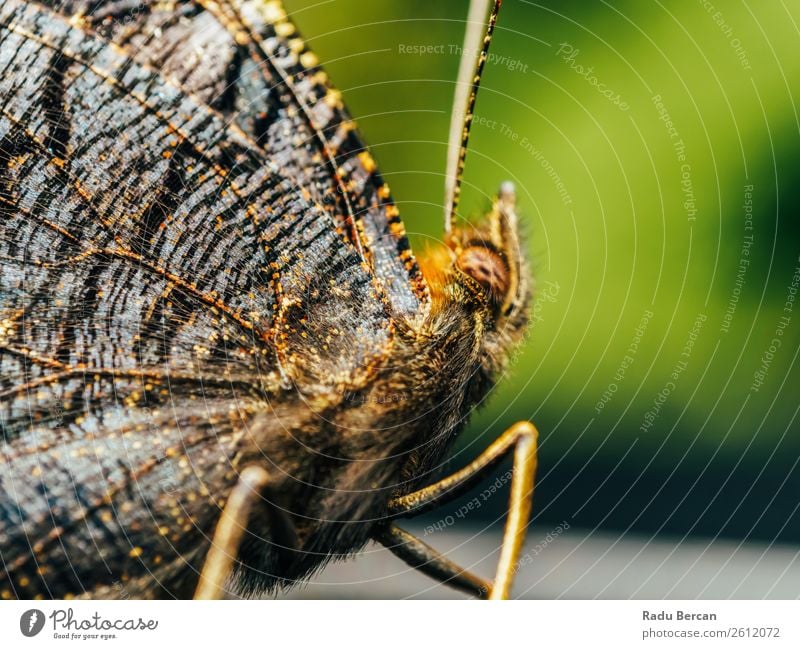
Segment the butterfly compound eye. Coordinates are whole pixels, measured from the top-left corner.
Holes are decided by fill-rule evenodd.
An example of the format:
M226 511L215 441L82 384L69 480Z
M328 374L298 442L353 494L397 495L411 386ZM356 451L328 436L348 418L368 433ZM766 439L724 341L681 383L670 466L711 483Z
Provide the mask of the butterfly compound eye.
M473 245L464 249L460 254L457 261L459 269L476 281L486 290L491 300L496 304L503 302L510 287L510 273L507 263L500 254L484 246Z

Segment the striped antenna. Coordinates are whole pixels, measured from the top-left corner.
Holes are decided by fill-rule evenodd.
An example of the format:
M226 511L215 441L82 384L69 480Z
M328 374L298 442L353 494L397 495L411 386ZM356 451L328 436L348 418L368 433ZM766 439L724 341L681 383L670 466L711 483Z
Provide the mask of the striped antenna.
M454 108L452 113L449 138L447 168L445 182L445 234L449 236L451 232L453 219L459 202L462 177L474 108L483 68L487 58L492 36L502 0L471 0L464 42L454 99ZM471 59L470 55L478 51L477 59Z

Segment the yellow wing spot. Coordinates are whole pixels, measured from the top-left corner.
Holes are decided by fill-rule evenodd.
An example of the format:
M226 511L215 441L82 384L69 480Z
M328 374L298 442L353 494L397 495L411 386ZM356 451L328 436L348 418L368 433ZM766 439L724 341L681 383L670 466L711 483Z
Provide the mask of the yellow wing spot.
M375 171L376 167L375 161L372 157L366 150L358 154L358 158L367 173L371 173Z
M336 89L330 89L326 94L324 100L326 105L332 108L337 108L341 107L342 103L342 99L341 92Z
M287 38L292 35L295 31L293 24L287 21L282 21L275 24L274 27L276 35L282 38Z
M11 338L14 336L15 330L14 321L10 319L5 319L0 322L0 345L5 345L9 343Z
M200 359L205 359L209 358L211 353L209 349L203 345L197 344L193 346L193 350Z
M319 70L314 73L312 78L312 82L319 85L326 85L328 82L328 77L324 70Z
M317 66L319 61L317 57L314 53L310 51L305 51L300 57L300 62L303 66L307 68L311 68Z
M260 9L262 17L269 23L276 23L286 21L287 16L281 2L276 0L262 3L257 5Z
M69 24L76 27L83 27L87 25L89 21L84 13L80 12L71 16L69 20Z
M137 558L140 557L143 553L143 549L140 547L135 547L129 552L129 556L133 558Z
M12 170L20 166L27 160L28 156L24 155L18 155L10 158L7 163L7 168ZM56 164L55 160L61 160L58 158L53 158L50 163Z

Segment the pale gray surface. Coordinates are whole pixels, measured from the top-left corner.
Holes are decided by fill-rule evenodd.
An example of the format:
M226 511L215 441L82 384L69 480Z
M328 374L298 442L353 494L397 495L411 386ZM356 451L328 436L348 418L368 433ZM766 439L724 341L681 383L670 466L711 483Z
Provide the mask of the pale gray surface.
M529 533L526 549L531 560L520 568L513 595L524 598L691 599L699 598L718 599L794 599L800 597L800 548L759 543L740 543L728 540L707 540L653 539L571 529L546 541L550 529L534 528ZM461 598L461 594L440 585L411 569L383 548L371 544L361 555L349 561L332 564L309 583L290 592L288 598L296 599L309 598ZM500 535L498 530L484 532L457 530L453 528L426 535L424 540L464 566L483 576L490 576L495 565ZM405 524L406 528L422 537L425 528Z

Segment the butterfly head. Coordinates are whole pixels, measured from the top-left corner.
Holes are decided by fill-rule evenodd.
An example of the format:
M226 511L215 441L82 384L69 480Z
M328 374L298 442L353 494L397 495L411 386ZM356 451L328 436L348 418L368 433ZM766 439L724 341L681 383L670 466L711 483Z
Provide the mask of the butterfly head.
M503 184L489 214L477 225L454 229L447 244L453 253L453 276L455 281L464 285L477 301L483 303L495 326L513 325L523 317L528 305L530 288L527 273L527 267L521 247L515 204L515 193L513 185L507 182ZM518 326L525 326L523 321Z
M512 347L521 340L528 323L528 310L531 294L531 282L518 228L514 189L512 183L503 183L490 212L479 223L453 227L446 240L446 245L426 256L421 263L433 297L432 320L441 324L442 328L454 331L445 325L460 319L472 341L472 347L488 374L494 376L504 364Z
M478 224L454 228L447 245L452 252L451 280L462 287L463 294L467 295L478 305L488 332L501 333L508 342L515 342L527 325L527 312L530 299L530 283L527 265L521 243L516 212L515 192L512 183L503 183L491 211Z

